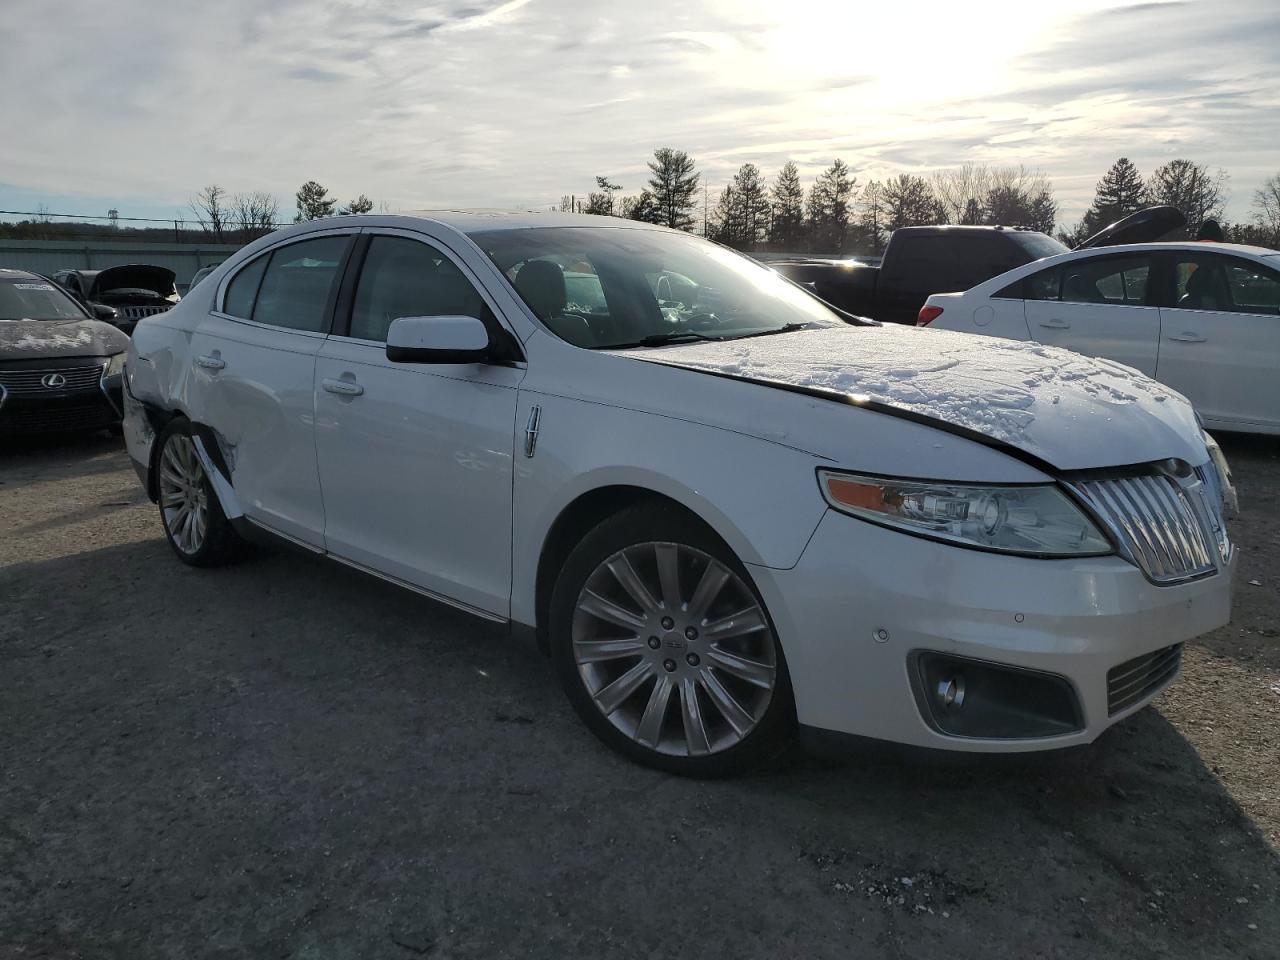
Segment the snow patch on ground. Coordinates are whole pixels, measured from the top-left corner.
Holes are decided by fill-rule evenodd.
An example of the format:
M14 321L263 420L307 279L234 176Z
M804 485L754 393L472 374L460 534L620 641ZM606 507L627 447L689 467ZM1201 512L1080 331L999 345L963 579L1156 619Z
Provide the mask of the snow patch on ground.
M689 368L776 383L833 391L857 400L873 400L932 417L1015 445L1027 442L1026 432L1040 412L1065 400L1106 405L1164 402L1178 395L1127 366L1044 345L908 327L833 327L718 343L701 343L653 350L650 358Z

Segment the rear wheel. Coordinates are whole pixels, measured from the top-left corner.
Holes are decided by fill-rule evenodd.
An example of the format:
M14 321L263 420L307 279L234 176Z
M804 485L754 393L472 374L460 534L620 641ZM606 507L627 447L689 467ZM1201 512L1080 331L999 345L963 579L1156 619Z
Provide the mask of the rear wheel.
M786 744L794 724L794 709L786 665L773 626L741 563L712 532L680 511L660 505L646 505L627 510L595 528L568 557L554 591L550 621L553 655L565 692L588 727L610 747L641 763L688 776L713 777L737 773L776 755Z
M167 540L180 560L194 566L214 566L230 562L239 556L243 544L223 512L196 449L190 424L183 419L169 425L158 439L159 449L156 465L160 513Z

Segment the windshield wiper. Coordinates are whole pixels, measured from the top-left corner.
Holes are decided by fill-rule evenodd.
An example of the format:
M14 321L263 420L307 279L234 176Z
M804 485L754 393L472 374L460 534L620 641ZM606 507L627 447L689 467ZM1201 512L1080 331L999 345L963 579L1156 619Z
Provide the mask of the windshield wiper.
M792 332L806 328L810 324L802 322L792 322L777 327L723 339L735 340L756 337Z
M670 332L650 335L641 338L637 341L610 345L602 349L624 349L640 347L653 347L679 343L701 341L718 342L727 338L708 335L693 331L674 331Z

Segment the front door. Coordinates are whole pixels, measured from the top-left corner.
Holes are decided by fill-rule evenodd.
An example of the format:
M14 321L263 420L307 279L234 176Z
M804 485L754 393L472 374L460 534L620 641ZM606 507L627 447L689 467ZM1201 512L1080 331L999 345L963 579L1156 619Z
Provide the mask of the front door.
M339 316L335 332L323 345L316 364L316 450L326 509L325 544L333 555L501 618L509 614L514 420L518 387L524 368L471 364L393 363L386 358L385 338L392 319L407 316L476 315L496 328L494 311L466 271L442 247L410 232L371 235L353 293L349 317Z
M1062 347L1090 356L1103 357L1131 366L1152 377L1155 373L1160 327L1160 310L1148 299L1148 284L1152 262L1150 254L1115 254L1059 263L1025 280L1027 324L1032 340Z
M313 381L316 356L329 328L332 298L351 235L329 234L280 246L248 263L230 278L215 312L206 316L192 338L191 415L215 431L232 476L232 484L245 516L273 530L317 547L323 546L324 515L315 457Z
M1257 426L1280 429L1280 274L1257 262L1208 251L1179 251L1172 255L1173 306L1161 308L1163 336L1160 343L1157 378L1187 396L1210 426L1249 428Z

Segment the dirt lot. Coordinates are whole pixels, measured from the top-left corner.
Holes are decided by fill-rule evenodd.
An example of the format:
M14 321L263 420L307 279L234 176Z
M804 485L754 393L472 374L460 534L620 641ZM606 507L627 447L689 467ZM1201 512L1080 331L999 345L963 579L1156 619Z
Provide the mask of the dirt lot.
M267 552L236 568L200 573L174 561L117 440L84 440L0 449L0 957L662 957L1280 957L1280 442L1227 440L1245 511L1232 528L1243 555L1233 624L1189 647L1182 681L1147 709L1074 758L944 764L867 756L838 764L799 756L772 774L725 783L686 782L637 768L607 752L577 723L540 654L471 619L319 559Z

